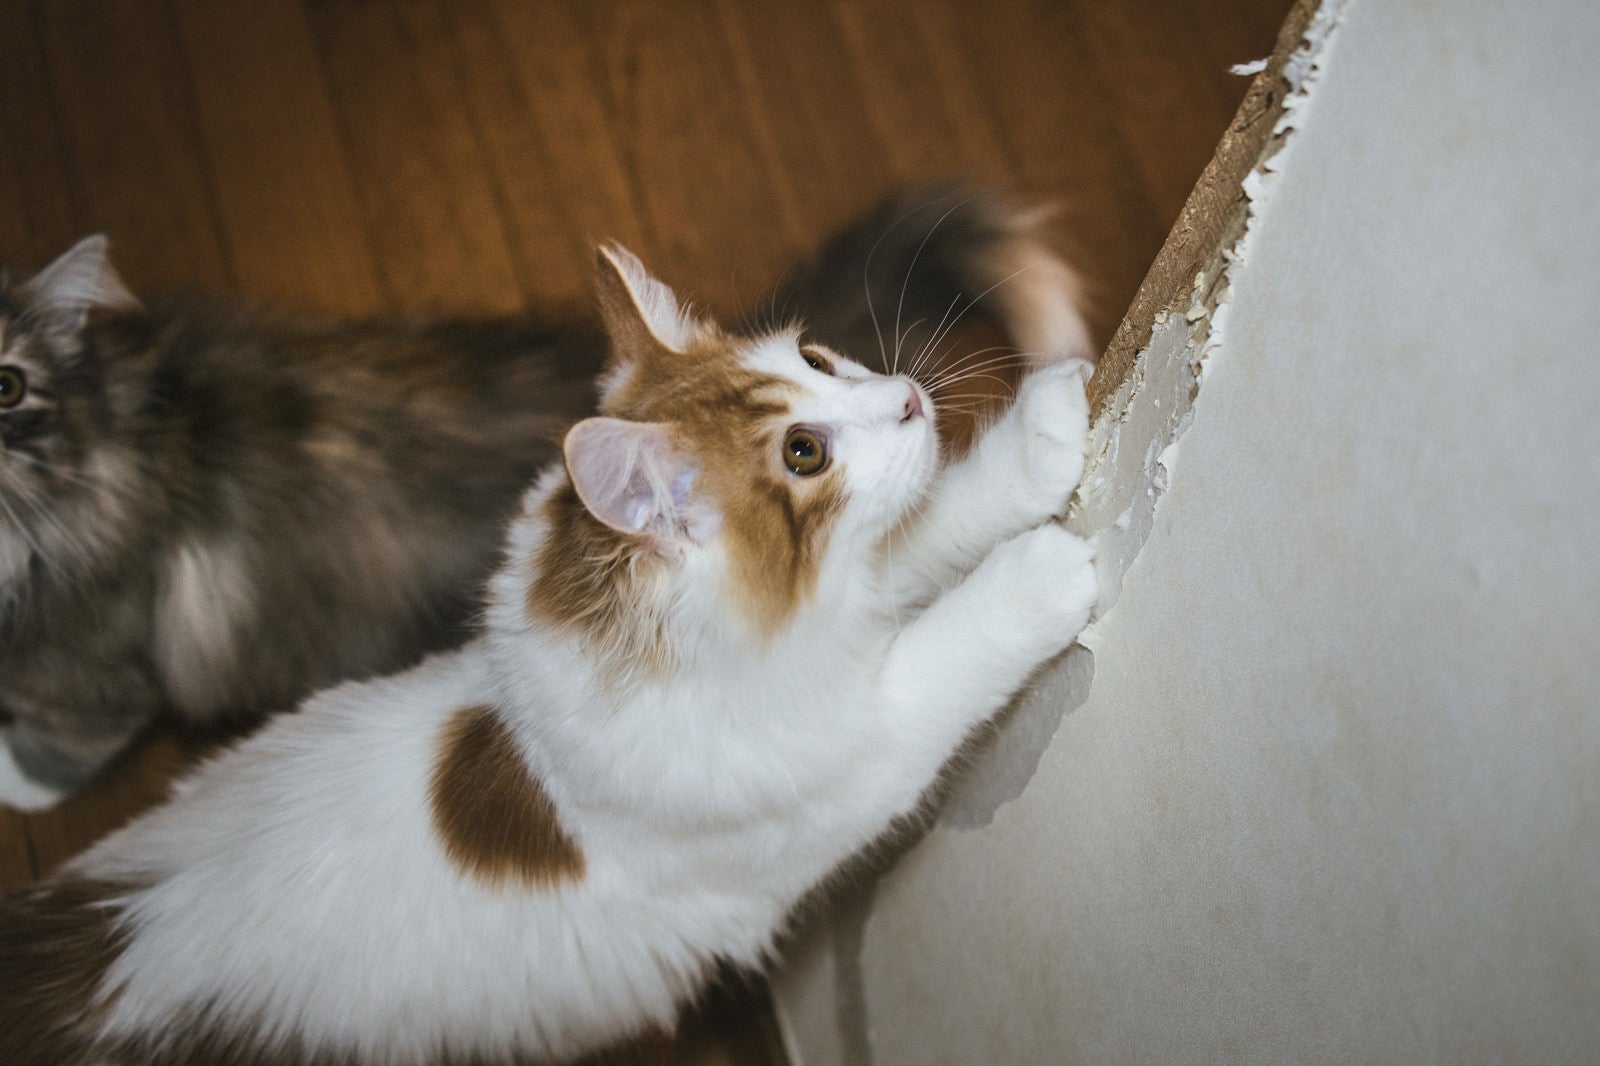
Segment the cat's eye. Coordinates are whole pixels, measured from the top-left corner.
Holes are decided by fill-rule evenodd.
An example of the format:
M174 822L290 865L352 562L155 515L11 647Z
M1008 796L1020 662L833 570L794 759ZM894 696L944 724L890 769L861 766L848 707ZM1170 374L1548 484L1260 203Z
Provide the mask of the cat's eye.
M798 426L790 429L784 438L783 447L783 456L786 468L798 476L807 477L820 473L828 464L827 440L819 431L806 427Z
M16 406L25 398L27 390L26 376L20 368L8 366L0 366L0 409L8 409Z
M833 377L835 372L831 362L815 351L808 349L801 349L802 356L808 365L813 369Z

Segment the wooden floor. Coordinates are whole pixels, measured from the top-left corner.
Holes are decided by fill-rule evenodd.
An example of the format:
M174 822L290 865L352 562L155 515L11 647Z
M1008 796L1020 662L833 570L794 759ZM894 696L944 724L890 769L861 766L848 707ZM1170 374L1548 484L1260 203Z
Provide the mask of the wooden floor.
M346 313L493 308L587 301L591 240L620 238L676 287L713 311L732 312L753 302L797 253L896 185L959 176L1059 203L1063 246L1093 282L1099 340L1107 339L1247 87L1227 67L1268 54L1289 0L699 0L695 2L480 0L6 0L0 4L0 262L32 268L95 229L112 234L114 257L135 290L214 289L282 308ZM184 740L156 735L91 794L34 818L0 810L0 888L26 884L157 798L194 751ZM732 991L694 1022L664 1063L766 1062L761 993Z

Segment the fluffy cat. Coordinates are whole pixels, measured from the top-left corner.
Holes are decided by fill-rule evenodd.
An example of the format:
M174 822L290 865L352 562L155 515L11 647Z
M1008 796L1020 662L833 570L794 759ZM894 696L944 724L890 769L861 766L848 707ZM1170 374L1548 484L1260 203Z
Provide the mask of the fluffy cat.
M1057 524L1083 469L1088 363L1067 358L1031 372L1013 405L960 461L940 467L930 395L908 378L880 376L793 330L736 336L694 315L624 250L602 249L597 278L612 349L598 416L577 423L522 504L489 591L484 632L402 674L326 690L189 776L172 800L96 846L52 880L0 905L0 1061L25 1066L302 1062L348 1066L547 1061L585 1053L641 1031L666 1027L718 963L759 967L796 900L915 805L960 742L1078 635L1096 594L1090 547Z
M495 564L504 522L539 469L556 456L561 431L593 409L593 379L604 359L604 339L597 327L530 318L308 322L195 302L137 303L108 262L104 237L88 238L31 279L0 278L0 803L37 810L77 790L163 710L192 722L252 719L335 681L385 673L468 638L482 585ZM903 197L841 233L813 263L795 269L775 306L805 315L832 342L876 356L880 344L867 307L905 305L906 321L932 321L1018 271L990 300L1027 347L1038 342L1034 323L1006 302L1055 277L1060 268L1035 242L1022 215L984 197L926 189Z

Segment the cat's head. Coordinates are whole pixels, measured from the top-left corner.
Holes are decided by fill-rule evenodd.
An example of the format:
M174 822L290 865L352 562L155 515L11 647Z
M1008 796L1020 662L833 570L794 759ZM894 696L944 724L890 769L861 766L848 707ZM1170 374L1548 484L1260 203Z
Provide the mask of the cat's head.
M597 257L599 291L613 357L602 385L601 416L577 424L564 439L567 481L544 504L549 524L529 602L547 621L603 628L653 596L669 598L649 611L693 610L684 601L707 591L715 597L704 609L731 613L768 638L788 625L827 581L859 578L890 531L926 493L935 469L938 449L931 400L910 378L879 376L837 353L808 342L799 328L754 337L732 334L697 316L628 252L608 246Z
M89 460L97 433L99 374L84 352L84 329L91 315L103 311L123 311L139 306L109 263L104 235L85 238L34 276L18 279L0 273L0 505L0 529L38 544L55 516L47 515L57 493L78 491L92 478L81 466Z

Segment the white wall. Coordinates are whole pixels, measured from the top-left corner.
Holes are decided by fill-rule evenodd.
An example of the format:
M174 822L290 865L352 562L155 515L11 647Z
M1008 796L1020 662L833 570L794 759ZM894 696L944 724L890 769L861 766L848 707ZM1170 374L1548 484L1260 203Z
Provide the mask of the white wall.
M1318 54L1321 65L1271 175L1253 183L1254 213L1188 426L1175 449L1107 467L1101 496L1158 502L1128 553L1129 530L1105 526L1118 594L1079 652L1053 672L1007 726L1011 736L964 781L952 813L881 881L801 937L777 995L797 1066L1161 1062L1600 1062L1600 137L1600 3L1547 0L1351 0ZM1159 396L1186 395L1188 354L1159 331L1140 384L1119 397L1137 427Z

